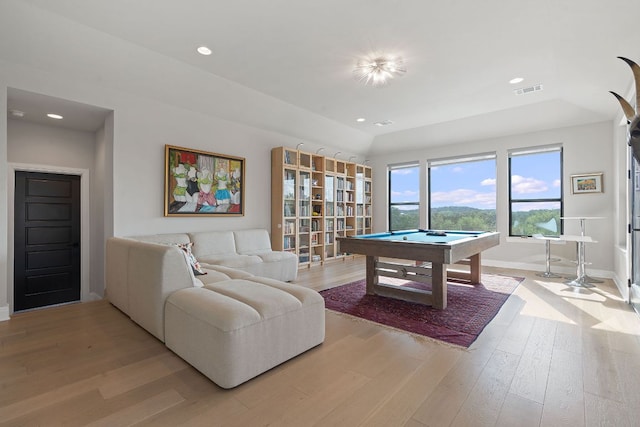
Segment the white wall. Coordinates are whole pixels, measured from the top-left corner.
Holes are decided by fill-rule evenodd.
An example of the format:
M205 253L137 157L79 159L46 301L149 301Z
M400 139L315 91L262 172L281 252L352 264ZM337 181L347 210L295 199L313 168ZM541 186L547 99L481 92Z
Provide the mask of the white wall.
M326 154L342 151L344 158L362 153L346 151L343 147L368 146L371 138L363 133L226 80L33 7L24 2L7 0L0 3L0 204L7 206L9 194L7 190L7 88L14 88L113 110L113 116L107 119L104 130L95 135L96 178L92 182L92 190L101 195L101 204L93 204L92 211L103 208L103 224L93 225L91 234L109 236L206 229L270 228L270 149L282 145L293 147L304 142L304 149L312 152L323 147ZM245 215L240 217L168 218L163 217L164 144L181 146L246 158ZM6 266L11 245L5 225L0 230L0 318L6 318L9 287L13 287L13 280ZM103 256L102 239L94 239L90 256L95 260ZM102 291L101 278L93 276L92 292L100 295ZM8 224L6 209L0 209L0 224ZM26 155L20 147L14 148L16 160ZM34 162L49 161L44 156L34 153ZM95 268L91 274L102 274L103 270Z
M17 119L8 119L7 152L9 162L37 164L75 168L92 169L95 155L94 134L89 132L85 132L63 129L58 127L48 126L25 122Z
M619 197L616 183L619 173L614 170L614 144L612 140L613 130L610 121L579 127L571 127L459 144L427 148L419 150L374 156L370 158L374 176L374 231L383 231L387 229L387 213L386 206L387 194L386 177L387 165L419 160L424 168L426 160L495 151L497 155L497 212L498 230L501 234L501 244L483 254L483 263L525 268L544 269L543 259L544 249L541 243L531 239L508 238L508 149L561 143L563 147L564 165L564 216L582 216L605 217L605 220L587 221L586 232L599 243L587 245L586 256L591 263L590 269L601 275L612 277L614 269L614 249L617 245L617 231L615 227L618 215L616 201ZM591 172L604 172L604 193L571 195L570 175ZM568 244L563 246L552 246L553 255L570 260L575 260L575 245ZM580 234L578 221L565 221L564 234ZM566 263L553 269L569 273L576 268ZM424 187L421 193L427 196ZM400 132L396 137L403 138Z

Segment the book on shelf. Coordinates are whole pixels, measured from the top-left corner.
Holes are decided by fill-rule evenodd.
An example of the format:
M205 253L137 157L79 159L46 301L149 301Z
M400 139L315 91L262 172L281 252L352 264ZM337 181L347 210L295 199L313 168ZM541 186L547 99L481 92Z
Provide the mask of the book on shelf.
M287 217L295 216L295 206L293 201L285 201L284 208L284 216Z
M333 220L327 220L325 226L326 224L326 231L329 232L333 231Z
M284 227L284 233L287 234L295 234L295 224L292 222L285 222Z
M295 249L296 245L294 244L296 243L295 236L285 236L283 241L283 245L285 250L290 249Z

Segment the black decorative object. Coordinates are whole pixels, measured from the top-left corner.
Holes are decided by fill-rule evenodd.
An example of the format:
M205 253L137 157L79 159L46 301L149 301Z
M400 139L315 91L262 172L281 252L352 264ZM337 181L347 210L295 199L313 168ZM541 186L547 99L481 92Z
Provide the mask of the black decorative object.
M628 125L627 143L631 146L634 157L640 162L640 78L640 66L631 60L623 57L617 57L627 63L631 68L634 75L636 94L636 111L626 100L616 93L612 91L610 91L616 98L619 102L627 119Z

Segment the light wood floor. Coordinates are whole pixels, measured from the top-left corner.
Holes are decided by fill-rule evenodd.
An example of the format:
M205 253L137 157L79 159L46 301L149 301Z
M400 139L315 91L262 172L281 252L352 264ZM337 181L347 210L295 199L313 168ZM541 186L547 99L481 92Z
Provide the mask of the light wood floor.
M640 426L640 318L621 299L610 280L589 291L570 288L558 280L541 280L530 272L501 270L497 271L527 277L470 349L461 349L327 311L326 341L320 346L232 390L221 390L108 303L103 301L58 307L15 315L10 321L0 322L0 425L87 425L110 426L141 425L240 426L396 426ZM363 278L363 258L352 260L301 270L297 283L319 289Z

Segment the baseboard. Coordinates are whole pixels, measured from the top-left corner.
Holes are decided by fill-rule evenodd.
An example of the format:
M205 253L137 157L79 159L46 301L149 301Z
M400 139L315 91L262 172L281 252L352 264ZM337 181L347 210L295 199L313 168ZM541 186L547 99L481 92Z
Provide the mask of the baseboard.
M482 259L482 265L501 268L515 269L520 270L538 271L542 272L545 271L545 265L534 263L525 263L501 261ZM576 274L576 266L570 266L552 265L551 271L557 274L571 276ZM614 272L605 270L600 270L589 268L588 271L588 275L599 278L605 278L615 280L615 276Z
M626 280L622 280L616 275L614 275L613 280L624 301L627 303L630 303L629 286Z
M103 299L103 297L94 292L90 292L88 296L87 302L92 301L97 301Z
M10 319L10 313L9 306L7 305L3 306L0 306L0 321L5 321Z

